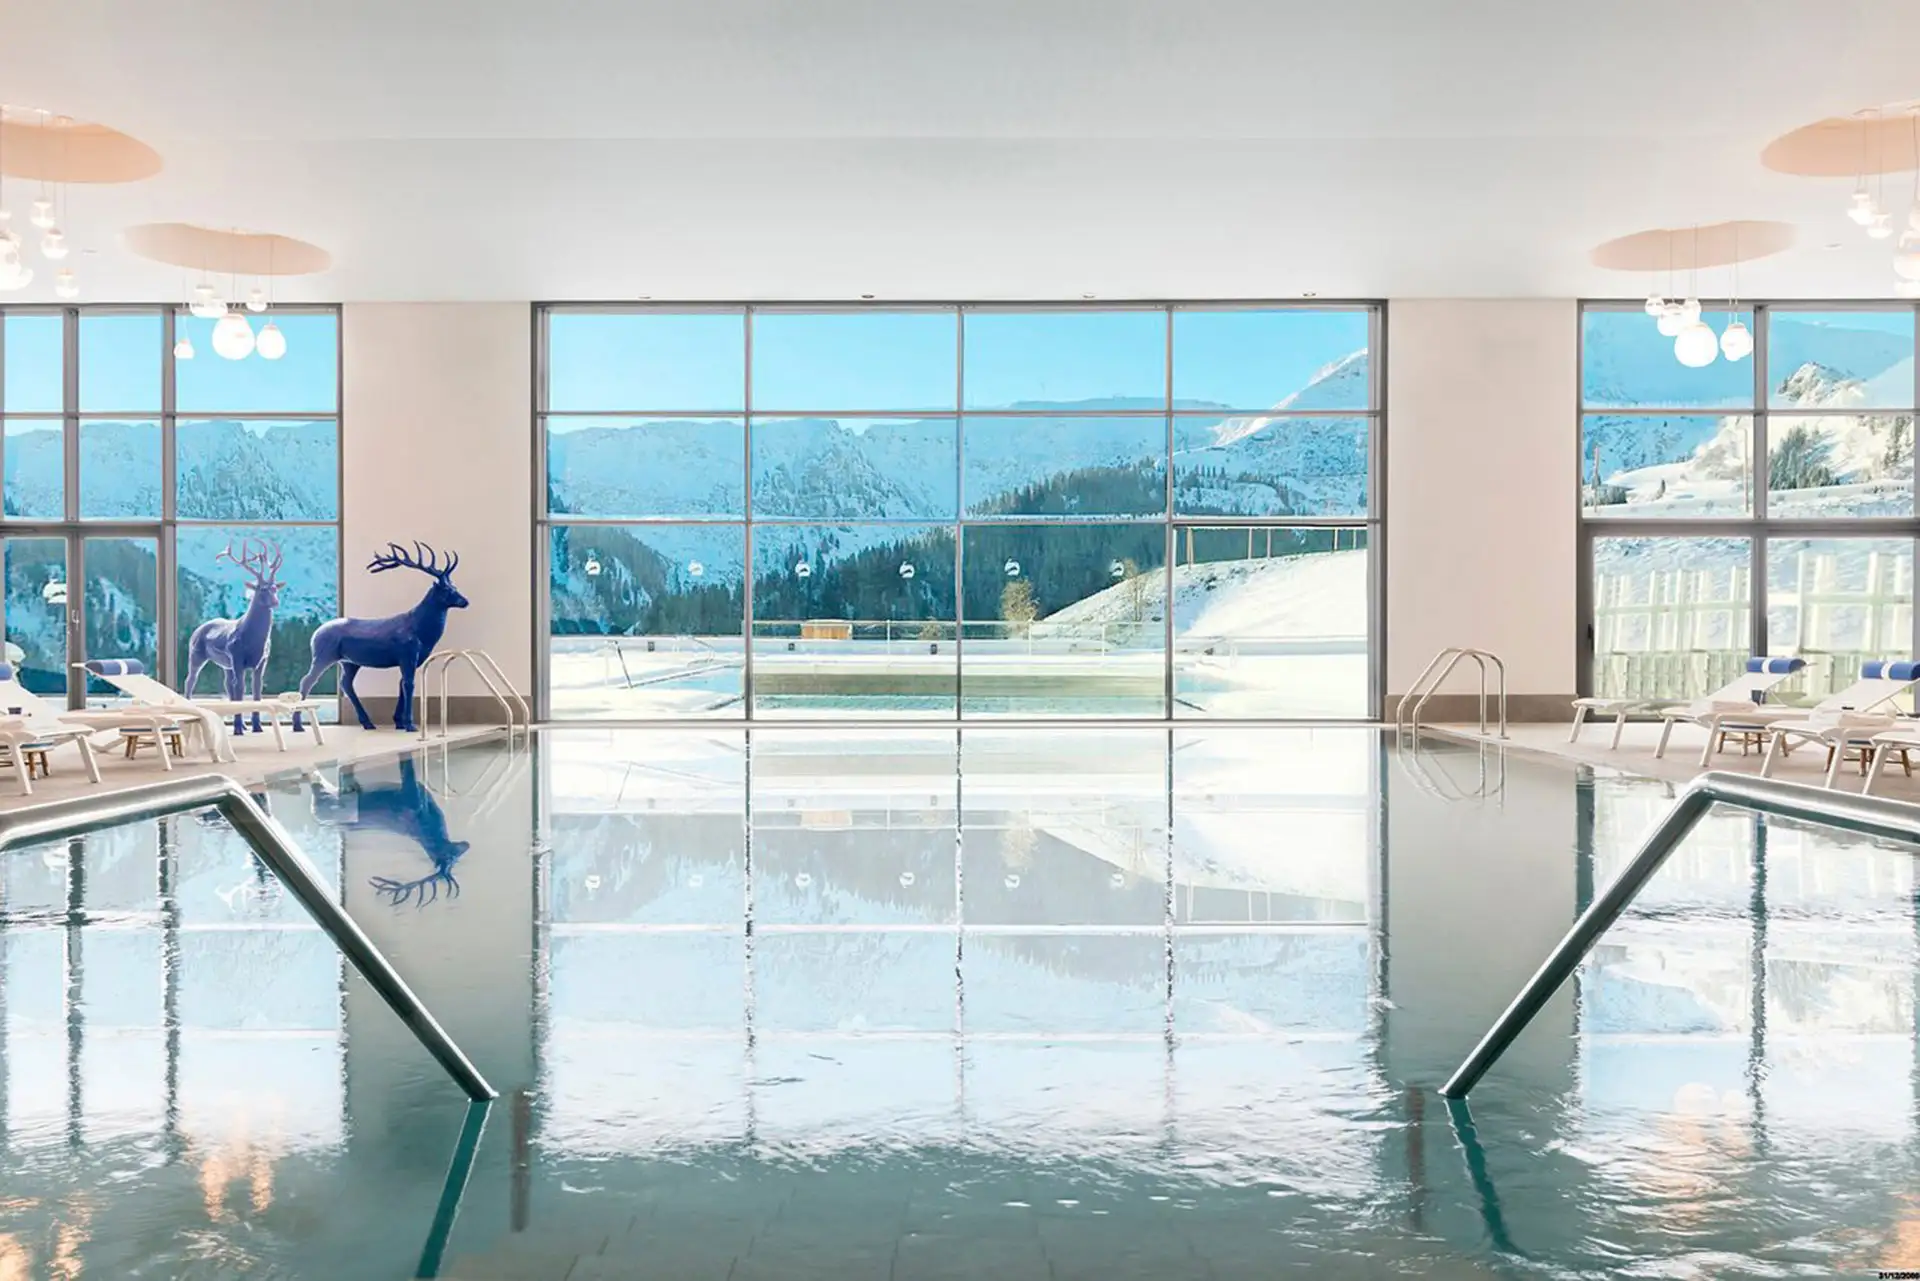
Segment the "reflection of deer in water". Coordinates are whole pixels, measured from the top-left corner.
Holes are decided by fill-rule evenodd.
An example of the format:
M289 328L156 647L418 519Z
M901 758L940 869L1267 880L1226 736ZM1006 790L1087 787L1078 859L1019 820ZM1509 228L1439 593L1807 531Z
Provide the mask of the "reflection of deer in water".
M457 897L461 889L453 874L453 867L471 846L469 842L450 839L444 813L436 797L419 780L412 757L399 759L400 783L369 788L350 778L341 794L334 794L316 774L308 775L315 816L328 824L350 831L389 831L418 843L433 867L429 873L412 881L379 876L368 878L372 888L396 906L414 899L420 907L439 898L443 885L449 897Z

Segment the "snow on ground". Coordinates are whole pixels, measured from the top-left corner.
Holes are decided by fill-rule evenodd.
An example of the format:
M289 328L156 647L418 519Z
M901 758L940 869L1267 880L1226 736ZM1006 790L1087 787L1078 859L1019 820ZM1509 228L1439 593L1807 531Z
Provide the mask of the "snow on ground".
M1368 620L1366 551L1354 550L1291 557L1181 565L1174 572L1174 621L1177 635L1257 639L1366 638ZM1164 620L1165 572L1157 568L1048 615L1044 623L1159 621Z

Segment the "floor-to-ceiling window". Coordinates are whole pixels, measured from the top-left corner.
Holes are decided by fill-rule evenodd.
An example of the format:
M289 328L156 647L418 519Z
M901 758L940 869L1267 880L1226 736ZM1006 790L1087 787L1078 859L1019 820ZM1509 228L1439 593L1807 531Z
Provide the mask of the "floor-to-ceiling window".
M1914 437L1916 390L1915 308L1910 304L1742 304L1736 315L1757 338L1750 358L1687 368L1639 304L1588 304L1582 309L1580 462L1586 689L1607 696L1678 698L1698 695L1726 683L1752 654L1798 655L1809 665L1786 691L1788 697L1816 698L1849 685L1864 661L1917 653L1912 600L1915 544ZM1723 306L1703 317L1717 332L1737 317Z
M536 560L543 609L542 698L554 718L1083 717L1363 718L1377 712L1378 485L1382 440L1377 307L1198 304L1168 306L540 307L537 445L544 492Z
M0 478L4 491L4 627L6 655L29 690L77 704L112 692L71 679L72 664L91 658L136 658L171 684L189 677L188 639L201 621L246 614L253 580L267 574L281 584L271 620L266 692L292 689L308 666L311 631L339 611L339 313L333 309L275 309L271 318L287 339L285 356L227 361L212 350L212 322L164 307L0 308ZM198 693L219 692L218 668L201 676Z

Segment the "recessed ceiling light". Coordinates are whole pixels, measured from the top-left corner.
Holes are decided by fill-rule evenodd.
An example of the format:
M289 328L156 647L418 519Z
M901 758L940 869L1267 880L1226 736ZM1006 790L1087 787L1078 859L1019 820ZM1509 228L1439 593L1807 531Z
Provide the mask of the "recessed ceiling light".
M869 293L860 295L863 300L870 300L874 299L875 295Z
M1305 291L1302 295L1303 298L1316 298L1318 295L1316 291Z
M636 300L646 301L647 300L651 300L651 296L647 295L637 295Z
M1829 242L1823 246L1823 248L1830 251L1839 249L1842 247L1841 242Z
M1096 295L1092 293L1084 293L1080 296L1084 299L1089 300L1095 299Z

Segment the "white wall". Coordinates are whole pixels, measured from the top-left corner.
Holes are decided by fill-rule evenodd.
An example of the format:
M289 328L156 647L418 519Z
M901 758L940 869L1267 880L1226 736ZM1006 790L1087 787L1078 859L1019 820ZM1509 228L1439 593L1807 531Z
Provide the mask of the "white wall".
M532 309L527 303L449 304L346 304L343 317L343 440L344 610L351 615L368 616L403 611L418 601L427 581L417 573L398 570L370 576L363 567L391 539L405 544L415 539L461 554L455 582L472 605L450 615L445 645L489 650L521 690L531 690L532 565L531 414ZM367 673L357 684L360 693L391 695L396 687L393 673Z
M1464 645L1492 650L1507 662L1511 693L1568 696L1575 690L1577 307L1573 300L1482 300L1418 299L1389 303L1387 353L1387 689L1390 697L1406 691L1438 649ZM1466 689L1464 673L1448 689Z

